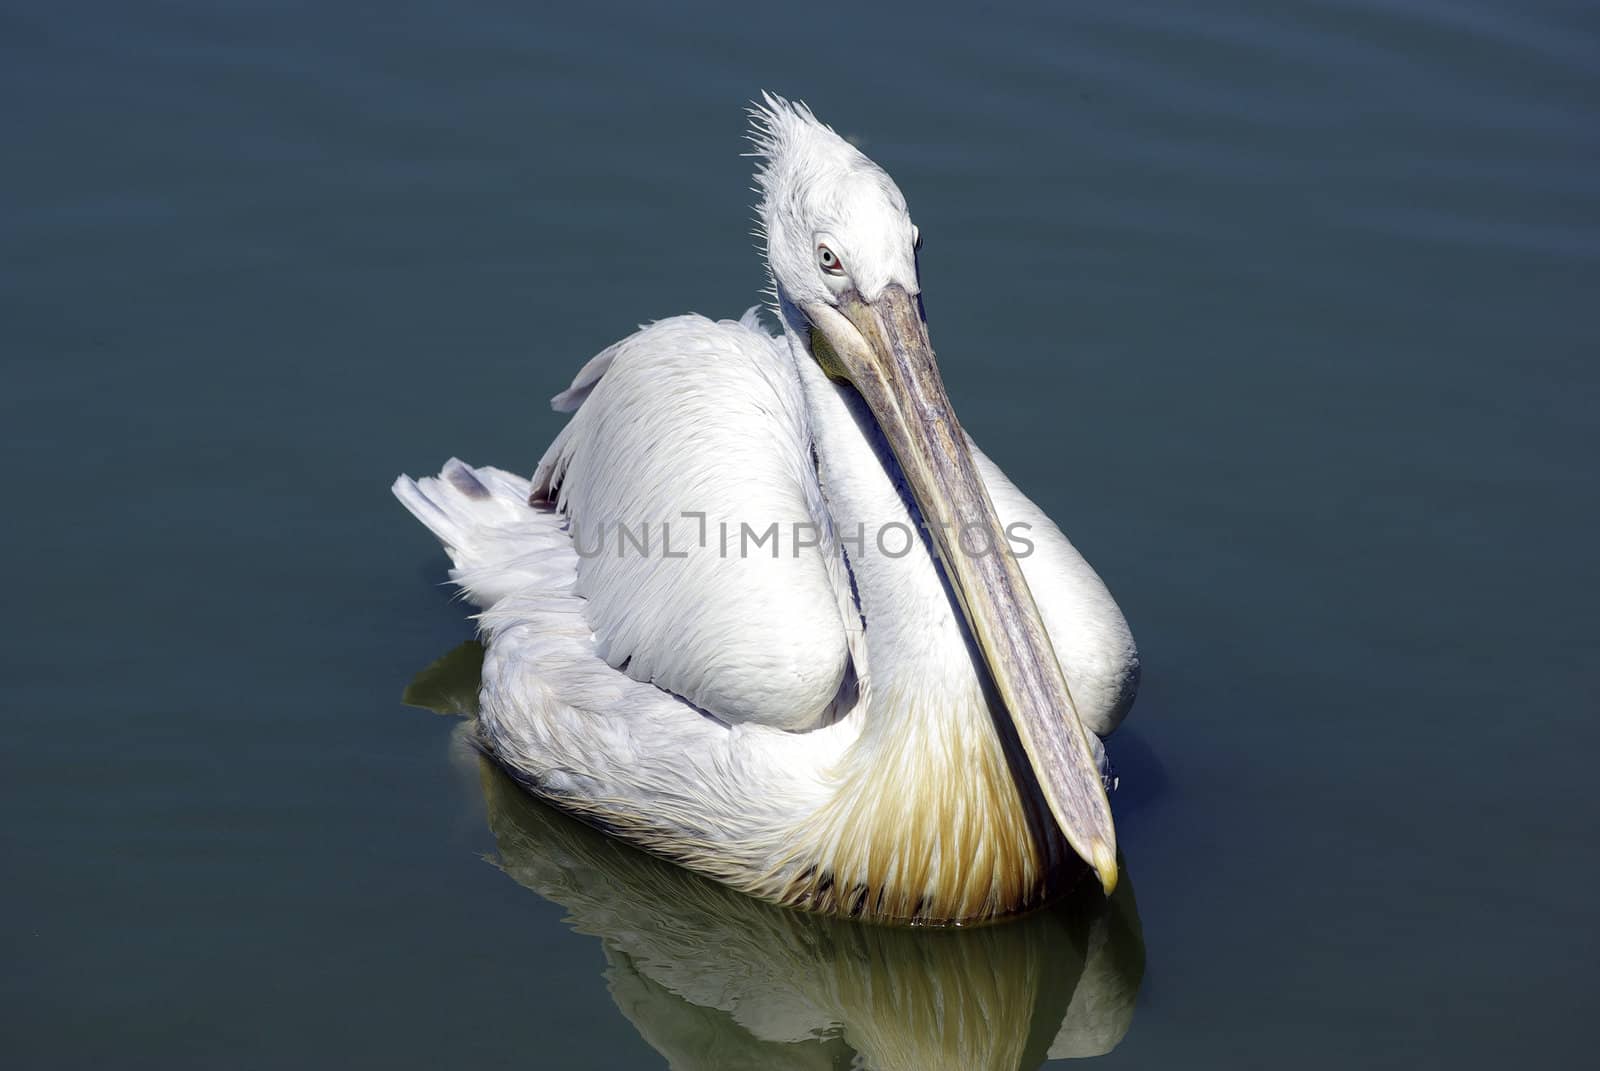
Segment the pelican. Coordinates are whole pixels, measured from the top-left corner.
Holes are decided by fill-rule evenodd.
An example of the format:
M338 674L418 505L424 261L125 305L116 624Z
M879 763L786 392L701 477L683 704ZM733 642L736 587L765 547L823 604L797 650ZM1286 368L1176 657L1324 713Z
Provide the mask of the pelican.
M552 404L571 416L529 478L451 459L435 477L397 479L393 493L443 544L485 642L479 730L483 748L532 793L617 837L760 899L818 912L902 924L970 924L1030 910L1071 886L1089 865L1109 896L1119 871L1100 742L1125 716L1137 687L1139 660L1127 623L1102 581L1055 526L964 434L947 396L928 336L917 263L921 236L893 179L804 106L769 94L750 111L761 229L780 336L765 331L755 308L736 321L685 315L649 324L593 357Z

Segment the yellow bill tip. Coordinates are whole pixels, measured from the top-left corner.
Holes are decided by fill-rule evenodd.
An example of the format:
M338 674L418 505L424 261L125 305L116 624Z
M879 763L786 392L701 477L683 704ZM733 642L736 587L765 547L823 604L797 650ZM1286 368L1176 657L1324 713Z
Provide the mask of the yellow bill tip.
M1096 840L1092 849L1092 864L1100 879L1104 893L1108 898L1114 891L1118 883L1119 871L1114 850L1105 842Z

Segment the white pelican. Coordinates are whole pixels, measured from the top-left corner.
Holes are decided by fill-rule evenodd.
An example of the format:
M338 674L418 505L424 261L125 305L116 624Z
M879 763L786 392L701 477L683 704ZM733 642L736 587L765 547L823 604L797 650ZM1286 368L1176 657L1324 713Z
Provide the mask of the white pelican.
M1072 852L1090 864L1108 895L1117 880L1115 834L1100 767L1101 744L1132 704L1139 664L1128 625L1102 582L1060 532L965 436L948 401L926 330L917 265L918 231L893 180L803 107L770 95L752 111L760 215L781 337L768 335L752 310L737 322L680 316L645 327L592 358L553 406L574 413L529 480L451 460L438 477L396 480L395 495L441 540L454 564L449 576L478 607L487 650L480 703L483 745L530 790L611 833L745 892L781 904L884 921L950 924L985 920L1035 907L1078 876Z

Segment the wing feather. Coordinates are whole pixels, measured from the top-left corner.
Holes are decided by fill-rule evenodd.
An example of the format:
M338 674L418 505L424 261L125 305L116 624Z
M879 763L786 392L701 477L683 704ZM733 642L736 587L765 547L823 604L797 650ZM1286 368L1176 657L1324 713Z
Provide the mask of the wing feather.
M821 503L800 387L789 353L748 315L738 323L685 315L651 324L594 358L554 404L577 408L543 459L532 481L534 497L553 503L565 516L579 557L576 584L601 657L636 680L651 682L727 723L754 722L789 729L810 729L830 719L851 683L848 587Z

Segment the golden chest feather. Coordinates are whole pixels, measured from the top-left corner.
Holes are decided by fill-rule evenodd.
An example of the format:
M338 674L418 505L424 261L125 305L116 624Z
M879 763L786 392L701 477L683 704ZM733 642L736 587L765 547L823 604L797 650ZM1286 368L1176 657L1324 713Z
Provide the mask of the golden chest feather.
M1070 855L1026 775L1019 780L981 697L972 695L959 713L906 710L857 743L834 774L838 789L781 855L762 892L787 905L828 913L891 922L955 924L987 920L1028 910L1045 901Z

